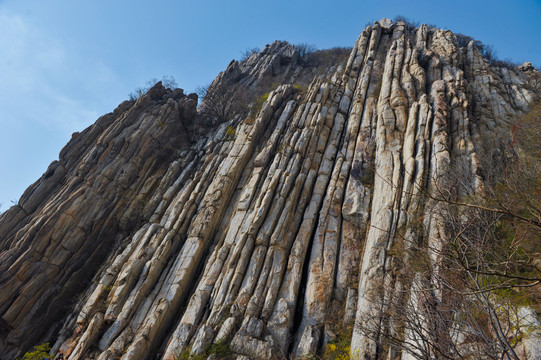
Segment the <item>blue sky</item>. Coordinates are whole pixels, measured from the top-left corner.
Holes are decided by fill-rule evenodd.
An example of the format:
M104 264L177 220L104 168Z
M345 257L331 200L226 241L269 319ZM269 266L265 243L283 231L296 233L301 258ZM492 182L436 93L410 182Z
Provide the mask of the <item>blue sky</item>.
M181 88L188 92L211 81L234 58L239 58L242 51L278 40L312 44L321 49L336 46L351 46L367 23L386 17L392 18L400 14L419 22L433 24L471 36L493 46L500 58L509 58L518 62L529 61L541 66L541 1L476 1L405 1L296 1L203 1L165 0L155 1L49 0L0 0L0 200L2 212L19 198L27 187L40 177L75 131L79 131L90 125L101 115L111 111L137 87L144 85L147 79L173 76Z

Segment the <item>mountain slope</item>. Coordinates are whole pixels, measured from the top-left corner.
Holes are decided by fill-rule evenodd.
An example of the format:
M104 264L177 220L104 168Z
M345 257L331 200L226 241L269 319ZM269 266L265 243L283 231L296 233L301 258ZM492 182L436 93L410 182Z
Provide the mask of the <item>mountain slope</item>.
M483 170L493 165L481 161L482 142L503 132L509 122L529 109L538 91L532 84L536 71L491 67L473 43L463 44L449 31L428 28L410 29L406 23L383 20L363 30L345 63L309 65L294 46L278 41L240 63L233 61L209 88L210 92L237 83L259 95L274 83L278 85L251 116L238 115L221 124L204 124L196 111L196 97L156 86L135 102L126 102L81 133L75 135L44 175L24 193L19 204L0 216L0 351L3 359L11 359L44 340L55 340L53 351L65 353L71 359L174 359L188 352L207 355L213 344L227 344L227 353L252 358L303 357L323 350L337 328L378 319L379 327L362 332L357 325L352 331L351 355L365 358L381 357L386 309L371 298L385 281L383 297L393 297L407 285L394 280L396 260L402 255L391 251L398 244L406 248L418 240L438 245L447 241L439 219L443 205L426 195L456 173L456 164L473 189L483 187Z

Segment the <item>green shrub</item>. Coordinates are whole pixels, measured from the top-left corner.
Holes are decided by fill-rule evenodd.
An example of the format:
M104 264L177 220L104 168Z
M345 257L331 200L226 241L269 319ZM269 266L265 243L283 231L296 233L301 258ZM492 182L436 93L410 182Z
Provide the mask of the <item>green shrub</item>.
M234 126L228 126L226 130L224 139L227 141L233 141L236 135L236 130L232 127Z
M228 342L220 342L209 345L203 353L196 355L190 354L191 348L183 349L179 356L175 357L175 360L202 360L206 359L211 356L217 359L226 360L235 358L235 354L233 352L230 348Z
M268 98L270 94L270 92L268 92L258 97L253 103L250 110L249 114L249 118L255 118L259 112L262 108L263 105Z
M189 348L188 348L181 351L180 355L175 357L175 360L205 360L206 358L206 354L194 355L190 354L191 349Z
M293 85L293 86L297 92L303 95L306 93L308 87L304 85L294 84Z
M214 355L219 359L232 359L234 358L234 354L230 348L228 343L226 342L220 342L210 345L206 352L207 355Z
M21 360L41 360L49 358L49 352L51 348L49 343L44 343L42 344L34 347L34 351L25 353Z
M352 333L352 327L350 326L341 329L334 339L327 344L324 350L322 358L325 360L346 360L350 359L350 349Z

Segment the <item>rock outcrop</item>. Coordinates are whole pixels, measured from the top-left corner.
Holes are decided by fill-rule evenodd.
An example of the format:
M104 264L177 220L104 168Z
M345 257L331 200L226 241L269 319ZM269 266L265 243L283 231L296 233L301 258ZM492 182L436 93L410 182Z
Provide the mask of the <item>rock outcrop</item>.
M453 32L420 26L417 30L386 20L364 29L345 63L328 68L307 64L294 46L279 41L239 63L234 60L212 85L236 83L258 91L274 83L279 84L252 118L238 117L198 132L197 97L157 85L135 102L125 102L72 139L42 177L25 192L19 203L0 217L0 359L11 359L44 341L54 341L53 351L71 359L177 359L182 354L203 354L215 344L226 344L229 351L240 359L298 358L319 352L332 337L335 324L348 325L386 316L386 310L369 297L383 281L387 297L404 285L392 279L397 254L390 250L400 241L405 246L424 238L435 246L445 240L438 219L440 205L425 195L448 176L457 162L474 190L483 186L483 163L478 159L481 142L517 116L528 110L536 95L530 80L536 71L525 65L518 69L492 67L472 43L461 47ZM375 358L379 350L378 340L354 327L350 353L360 358ZM310 82L308 88L294 86Z

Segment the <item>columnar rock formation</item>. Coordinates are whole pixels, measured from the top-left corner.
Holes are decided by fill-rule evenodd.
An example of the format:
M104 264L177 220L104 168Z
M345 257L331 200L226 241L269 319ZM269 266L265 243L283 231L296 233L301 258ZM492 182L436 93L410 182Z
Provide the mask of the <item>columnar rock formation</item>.
M373 323L367 319L384 319L385 309L370 296L385 284L383 297L392 297L394 292L406 286L393 278L396 253L390 250L399 242L405 247L422 240L437 246L446 239L438 220L440 204L426 196L459 165L474 190L483 186L482 164L478 154L482 141L528 109L536 94L529 82L535 70L491 67L472 42L462 47L453 33L423 26L416 30L385 20L366 28L357 40L347 62L323 69L304 64L294 46L279 41L239 63L234 61L213 85L236 83L255 89L278 82L259 111L249 118L239 116L202 132L198 127L195 96L165 89L159 84L135 102L125 102L72 139L44 175L24 193L19 204L0 216L0 359L11 359L44 340L55 340L53 349L71 359L175 359L183 353L201 354L212 344L226 344L238 358L264 359L305 356L320 351L332 335L332 327L338 324ZM362 358L379 356L378 328L353 328L351 354ZM293 85L310 79L306 90Z

